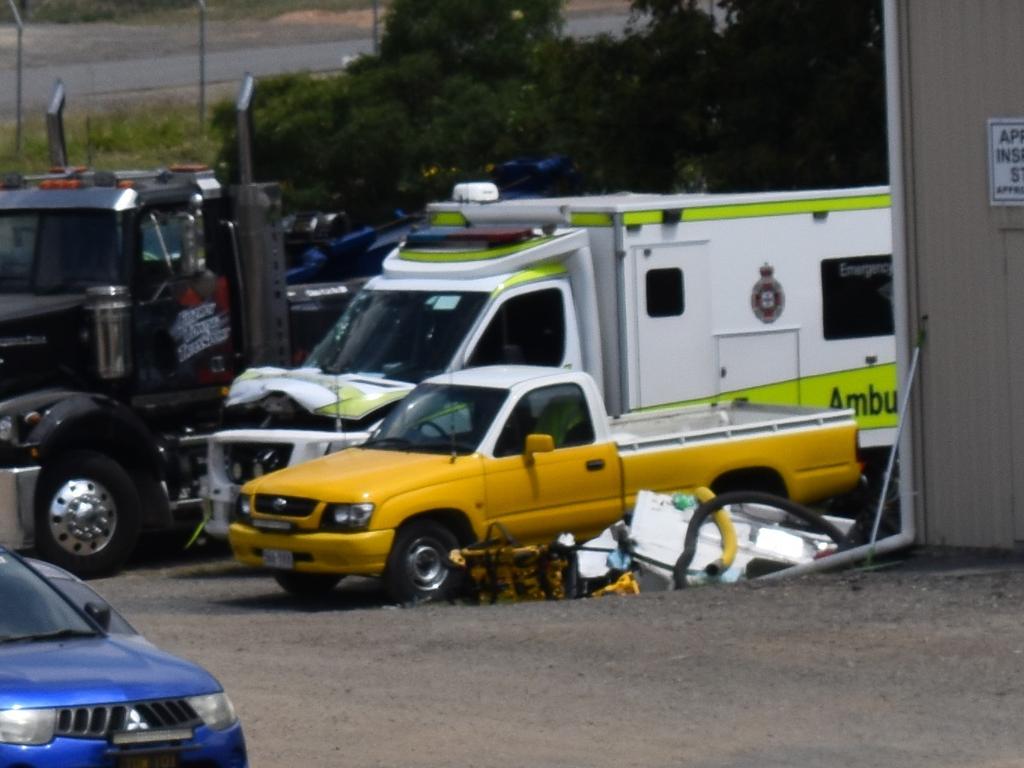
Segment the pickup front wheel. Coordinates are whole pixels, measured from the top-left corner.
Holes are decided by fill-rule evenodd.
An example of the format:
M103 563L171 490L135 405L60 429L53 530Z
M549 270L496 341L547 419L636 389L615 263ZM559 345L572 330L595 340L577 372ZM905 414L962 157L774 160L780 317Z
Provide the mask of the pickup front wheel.
M82 577L92 577L112 572L122 566L135 546L141 527L139 494L129 475L116 461L101 453L83 450L66 452L43 468L35 493L36 512L35 541L37 550L41 557Z
M448 566L449 553L459 545L456 537L448 528L431 520L415 520L399 529L387 561L385 580L389 596L400 605L447 598L451 595L455 579Z

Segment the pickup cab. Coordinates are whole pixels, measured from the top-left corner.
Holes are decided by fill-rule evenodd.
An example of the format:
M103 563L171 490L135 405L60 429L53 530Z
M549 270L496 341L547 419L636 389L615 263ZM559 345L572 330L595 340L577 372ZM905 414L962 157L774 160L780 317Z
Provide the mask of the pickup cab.
M581 539L592 538L631 509L639 490L670 491L706 485L716 490L768 490L806 504L853 490L859 479L856 424L852 411L788 406L753 405L743 401L640 412L609 419L594 380L587 373L532 366L495 366L460 371L430 378L415 388L388 416L365 444L259 477L243 486L228 535L235 558L244 563L271 568L279 584L289 592L306 594L329 590L346 574L383 576L390 596L400 604L444 596L452 587L446 562L450 550L485 537L491 522L499 521L521 542L543 543L566 531Z

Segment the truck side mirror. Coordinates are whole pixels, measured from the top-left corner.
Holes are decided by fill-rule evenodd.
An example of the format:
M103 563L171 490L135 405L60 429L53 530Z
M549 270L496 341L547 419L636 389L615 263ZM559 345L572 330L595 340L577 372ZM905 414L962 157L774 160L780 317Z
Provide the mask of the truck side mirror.
M182 273L189 276L200 274L206 270L205 237L201 195L195 193L190 200L188 213L182 214Z
M534 433L526 436L525 442L524 455L527 463L530 464L534 462L534 454L551 452L555 449L553 436L546 434Z

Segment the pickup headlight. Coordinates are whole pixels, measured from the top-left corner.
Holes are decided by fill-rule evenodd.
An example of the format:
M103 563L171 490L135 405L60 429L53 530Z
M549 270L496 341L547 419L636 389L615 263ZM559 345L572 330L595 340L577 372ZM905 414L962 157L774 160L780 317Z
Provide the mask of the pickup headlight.
M226 694L224 692L187 698L189 703L207 726L215 730L223 730L236 723L238 719L232 703Z
M48 744L53 738L56 726L56 709L11 709L9 710L0 710L0 743L14 744L23 746Z
M355 504L329 504L325 509L321 518L321 528L331 529L352 530L361 529L366 527L374 510L374 503L357 503Z
M240 494L236 500L234 510L234 520L245 524L251 524L251 497L245 494Z

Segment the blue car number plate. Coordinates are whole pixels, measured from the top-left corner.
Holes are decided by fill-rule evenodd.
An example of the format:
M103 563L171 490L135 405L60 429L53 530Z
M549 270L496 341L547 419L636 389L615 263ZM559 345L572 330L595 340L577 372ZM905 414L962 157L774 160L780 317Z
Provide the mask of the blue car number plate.
M136 755L120 755L118 762L118 768L179 768L178 754L174 752L156 752Z

